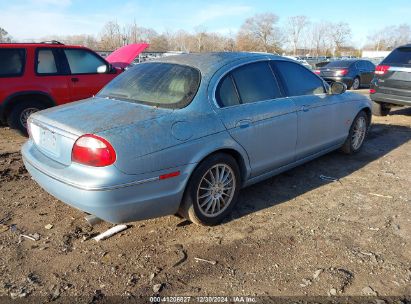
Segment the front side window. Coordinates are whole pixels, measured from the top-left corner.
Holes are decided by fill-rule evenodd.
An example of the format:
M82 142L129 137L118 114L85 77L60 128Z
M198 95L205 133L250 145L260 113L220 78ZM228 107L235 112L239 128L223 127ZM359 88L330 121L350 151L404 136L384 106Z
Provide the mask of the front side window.
M67 58L71 73L72 74L97 74L98 68L106 65L106 62L94 54L89 51L80 49L65 49L64 52Z
M37 55L37 63L36 70L37 74L57 74L58 72L56 61L53 50L49 49L39 49Z
M324 84L322 80L313 73L307 69L300 65L292 62L282 61L275 61L273 64L281 78L283 83L287 90L289 96L301 96L306 95L321 94L325 93Z
M0 77L13 77L22 76L25 63L25 49L13 49L5 48L0 50Z
M259 62L246 65L236 69L231 73L235 83L242 103L249 103L273 99L281 97L280 91L271 69L267 62Z
M146 63L138 64L134 67L129 69L118 76L105 87L98 95L102 97L114 98L127 101L168 108L181 108L189 104L197 93L201 78L200 72L192 67L175 64L151 62L153 63Z

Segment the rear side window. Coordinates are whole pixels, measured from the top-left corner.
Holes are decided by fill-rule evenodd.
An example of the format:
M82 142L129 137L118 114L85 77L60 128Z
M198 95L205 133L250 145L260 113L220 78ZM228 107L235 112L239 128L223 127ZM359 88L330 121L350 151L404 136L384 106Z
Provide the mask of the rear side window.
M306 95L321 94L325 93L324 85L323 81L319 78L313 73L307 69L300 65L292 62L280 61L276 61L272 63L280 76L282 81L288 92L288 96L301 96Z
M56 61L54 54L54 52L50 49L39 49L37 55L37 63L36 70L37 74L58 74L58 71Z
M220 83L217 90L217 100L219 104L221 107L225 107L237 105L241 102L239 102L239 97L236 91L231 74L225 76L223 80Z
M107 65L105 61L104 61L96 55L86 50L76 49L65 49L64 52L67 58L71 72L71 74L96 74L99 67Z
M267 62L259 62L246 65L236 69L231 73L236 85L242 103L249 103L273 99L281 97L281 94L271 69Z
M410 65L411 63L411 47L401 47L396 49L392 52L383 60L382 64L392 65L393 64L403 64Z
M21 76L23 73L25 62L25 49L17 49L5 48L0 50L0 77L14 77Z

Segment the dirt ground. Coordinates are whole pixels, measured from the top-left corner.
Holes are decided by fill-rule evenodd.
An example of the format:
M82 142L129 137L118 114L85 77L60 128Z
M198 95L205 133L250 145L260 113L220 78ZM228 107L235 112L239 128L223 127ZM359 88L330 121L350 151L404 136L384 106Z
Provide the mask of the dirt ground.
M335 152L251 187L242 190L237 208L232 217L219 226L207 228L188 223L174 216L132 223L129 229L105 241L97 242L89 238L109 228L111 224L103 223L90 228L83 219L84 214L56 200L40 188L25 171L19 152L21 144L26 140L4 126L0 128L0 284L0 296L34 299L37 295L47 300L63 299L69 296L82 296L90 302L116 295L149 302L147 296L156 294L174 296L220 296L224 295L273 296L391 296L410 297L411 290L411 108L401 108L384 118L374 117L372 128L363 150L358 155L348 156ZM337 178L334 182L320 178L321 175ZM20 234L31 235L36 241L24 238ZM44 227L49 224L53 225L52 230Z

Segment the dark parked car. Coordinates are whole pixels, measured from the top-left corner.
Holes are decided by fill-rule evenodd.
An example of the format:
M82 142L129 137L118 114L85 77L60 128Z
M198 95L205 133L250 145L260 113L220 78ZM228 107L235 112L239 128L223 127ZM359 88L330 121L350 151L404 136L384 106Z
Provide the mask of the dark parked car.
M373 63L367 60L355 60L349 59L347 60L341 60L333 61L322 67L316 70L315 69L315 73L320 76L325 80L330 83L338 81L346 84L348 89L356 90L363 86L369 86L374 76L375 66Z
M397 48L392 52L376 67L375 76L371 84L370 95L373 102L373 115L384 116L389 114L391 107L396 106L411 106L411 44Z

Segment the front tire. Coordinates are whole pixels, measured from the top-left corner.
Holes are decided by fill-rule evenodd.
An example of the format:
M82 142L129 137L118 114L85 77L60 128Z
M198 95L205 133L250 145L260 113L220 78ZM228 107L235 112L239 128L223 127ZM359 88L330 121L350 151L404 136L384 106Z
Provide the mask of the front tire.
M7 122L10 128L15 129L23 136L28 136L27 129L27 120L30 115L38 111L45 109L47 107L43 103L34 100L32 101L24 101L16 103L11 110L7 118Z
M196 224L210 226L219 224L232 210L236 204L241 183L240 171L237 163L234 158L229 155L220 153L212 155L204 160L195 170L192 175L187 186L179 213L188 220Z
M390 112L391 109L388 107L383 103L379 103L372 101L372 111L373 115L380 116L387 116Z
M357 115L352 124L350 128L349 134L344 144L341 148L342 152L346 154L352 154L356 153L360 151L362 147L367 134L368 133L369 121L367 114L363 110L357 114Z

